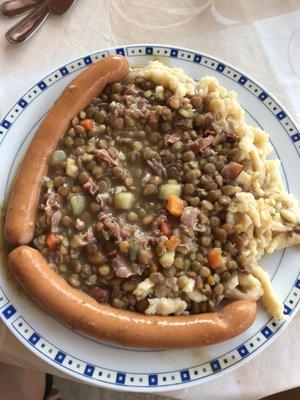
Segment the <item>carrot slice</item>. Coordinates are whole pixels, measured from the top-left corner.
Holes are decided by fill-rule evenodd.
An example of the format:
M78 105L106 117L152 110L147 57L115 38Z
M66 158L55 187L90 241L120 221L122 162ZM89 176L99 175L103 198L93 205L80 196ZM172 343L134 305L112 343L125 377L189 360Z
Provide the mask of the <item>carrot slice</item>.
M93 128L94 122L92 119L85 119L80 121L80 125L84 127L85 129L89 131Z
M172 194L168 197L167 201L166 208L169 212L172 215L177 218L179 218L181 215L185 206L185 205L184 201L177 196L173 194Z
M221 249L217 248L214 248L208 252L207 257L211 268L214 269L215 269L221 266L222 260L222 258Z
M177 237L173 235L170 239L169 238L167 242L166 243L166 248L168 251L172 251L175 250L176 246L180 243L180 239Z
M53 249L54 248L58 245L59 241L59 240L56 234L51 233L47 235L46 239L46 243L49 249Z

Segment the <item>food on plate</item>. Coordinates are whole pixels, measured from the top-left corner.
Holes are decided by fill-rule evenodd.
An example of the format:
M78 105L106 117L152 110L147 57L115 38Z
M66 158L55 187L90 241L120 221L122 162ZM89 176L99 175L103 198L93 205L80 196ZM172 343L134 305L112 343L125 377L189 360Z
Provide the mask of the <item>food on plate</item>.
M34 234L38 202L42 180L47 172L49 157L68 128L71 119L109 84L122 79L128 74L128 63L126 59L118 56L113 57L108 57L100 63L95 63L71 82L65 89L60 97L56 101L38 129L29 147L15 180L8 206L5 227L5 236L8 242L14 244L24 244L30 242L33 238Z
M242 109L237 102L235 93L226 91L214 77L204 77L197 83L178 69L166 67L156 60L144 68L129 70L127 60L121 57L110 57L88 68L71 83L56 102L38 130L23 161L13 187L6 218L5 233L8 242L19 246L10 255L10 267L20 283L41 306L75 329L124 344L151 347L188 347L213 343L233 337L249 327L255 319L256 301L261 298L266 309L276 319L284 318L282 306L276 297L268 275L256 264L264 254L300 242L300 213L296 201L285 190L279 174L278 162L267 158L271 150L266 133L245 123ZM223 299L235 300L219 311Z
M252 324L256 314L256 303L248 300L239 300L228 305L218 312L193 315L185 315L168 317L158 316L146 316L142 314L115 308L105 304L100 304L85 293L72 287L50 268L47 262L40 252L31 247L22 245L13 250L9 255L9 259L12 271L25 289L33 298L41 306L73 329L79 330L103 339L114 341L129 346L160 348L176 348L202 346L232 338L245 330ZM103 295L99 289L99 296Z

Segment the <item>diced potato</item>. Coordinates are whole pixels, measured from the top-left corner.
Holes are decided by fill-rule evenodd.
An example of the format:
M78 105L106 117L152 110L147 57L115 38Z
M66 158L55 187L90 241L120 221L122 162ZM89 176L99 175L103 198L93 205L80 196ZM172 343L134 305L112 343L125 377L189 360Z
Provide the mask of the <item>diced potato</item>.
M64 161L65 161L67 157L65 151L61 150L55 150L52 154L50 160L50 164L52 165L56 165L60 164Z
M149 305L145 312L145 314L150 315L164 315L164 316L172 314L178 315L182 314L185 310L187 306L187 303L179 298L171 299L173 298L154 298L152 299L148 299Z
M195 284L195 280L191 278L189 278L187 277L186 281L183 283L185 283L182 288L182 290L184 293L188 293L193 291L194 289ZM184 278L182 277L178 279Z
M194 113L193 109L190 109L180 108L178 112L184 117L187 118L192 118L194 114Z
M181 193L181 185L177 183L167 183L162 185L161 184L159 191L159 198L166 201L171 194L175 195L179 197Z
M73 195L71 196L69 201L72 208L73 213L75 216L79 216L84 211L85 207L85 199L83 195L77 194L79 195Z
M134 295L136 296L137 300L141 300L145 298L151 293L153 288L156 285L148 278L138 284L136 288L133 292Z
M130 210L133 204L133 200L134 198L132 193L128 192L119 192L121 193L116 193L114 200L114 204L117 209L128 210Z
M67 158L66 167L66 174L71 177L75 178L78 174L78 166L76 164L75 160L71 158Z
M198 290L196 289L195 289L190 292L188 292L186 293L188 298L197 303L208 300L207 299L207 296L206 296Z
M169 268L173 265L175 257L175 251L166 251L159 259L160 264L165 268Z

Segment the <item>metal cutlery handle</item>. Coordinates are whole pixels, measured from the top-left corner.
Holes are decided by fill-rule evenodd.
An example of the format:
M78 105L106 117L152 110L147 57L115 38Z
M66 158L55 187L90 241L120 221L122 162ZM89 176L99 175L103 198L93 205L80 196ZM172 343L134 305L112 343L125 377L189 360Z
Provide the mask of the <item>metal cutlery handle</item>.
M6 32L5 36L8 41L12 43L18 43L22 42L30 37L37 29L43 22L49 14L48 0L37 9L25 17Z
M31 10L31 9L35 8L40 4L46 0L8 0L10 1L6 1L0 6L0 10L2 14L9 17L13 17L15 16Z

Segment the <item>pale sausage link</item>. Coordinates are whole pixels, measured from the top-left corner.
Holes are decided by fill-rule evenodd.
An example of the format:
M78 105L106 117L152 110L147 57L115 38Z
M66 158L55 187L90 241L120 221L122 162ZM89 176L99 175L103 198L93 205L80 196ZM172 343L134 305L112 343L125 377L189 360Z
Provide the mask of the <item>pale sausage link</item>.
M41 307L72 328L105 340L114 341L129 346L156 348L184 348L208 345L226 340L239 334L245 330L254 322L256 314L256 303L246 300L236 301L225 307L219 312L195 315L171 316L166 317L156 316L148 316L124 310L115 309L108 305L100 304L86 294L68 285L49 265L46 260L40 252L28 246L19 246L9 254L9 265L14 275L26 291Z
M29 146L15 179L7 209L4 233L7 241L12 244L28 244L33 238L37 212L37 208L41 187L42 180L47 171L47 163L50 153L54 150L58 143L59 139L63 137L69 126L71 119L91 102L93 98L99 95L107 85L121 80L127 76L129 71L129 66L128 62L124 57L118 56L110 56L92 65L76 77L64 90L43 120Z

